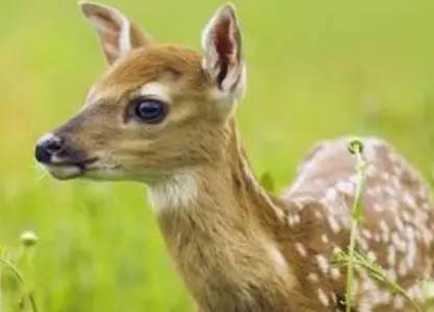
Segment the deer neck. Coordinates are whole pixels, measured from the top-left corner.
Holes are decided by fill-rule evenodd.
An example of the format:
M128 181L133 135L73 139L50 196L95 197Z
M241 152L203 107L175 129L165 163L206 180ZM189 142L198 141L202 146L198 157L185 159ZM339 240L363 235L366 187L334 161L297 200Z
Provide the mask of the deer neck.
M284 294L269 293L270 285L279 285L278 289L282 292L294 283L291 271L274 238L273 228L282 220L281 211L272 198L262 189L252 173L240 143L234 121L228 124L229 138L222 156L214 162L181 173L160 184L151 186L151 196L156 207L161 228L169 249L187 285L199 303L219 311L231 311L239 304L240 311L247 310L249 304L258 304L258 300L266 306L265 302L276 296L282 298Z

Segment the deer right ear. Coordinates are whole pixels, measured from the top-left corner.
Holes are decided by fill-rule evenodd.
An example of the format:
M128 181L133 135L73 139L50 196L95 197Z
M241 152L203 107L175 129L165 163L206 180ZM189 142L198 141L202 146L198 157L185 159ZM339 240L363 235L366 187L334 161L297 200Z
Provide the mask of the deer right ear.
M146 35L134 24L125 16L121 12L114 8L98 4L86 2L80 2L80 6L84 15L88 18L95 28L99 36L102 47L107 60L111 64L134 48L138 48L150 44L150 42Z
M245 81L245 65L242 57L241 42L241 34L234 6L231 4L226 4L217 11L208 24L203 33L202 41L202 45L204 52L203 67L218 88L224 95L228 95L232 97L236 97L243 93Z

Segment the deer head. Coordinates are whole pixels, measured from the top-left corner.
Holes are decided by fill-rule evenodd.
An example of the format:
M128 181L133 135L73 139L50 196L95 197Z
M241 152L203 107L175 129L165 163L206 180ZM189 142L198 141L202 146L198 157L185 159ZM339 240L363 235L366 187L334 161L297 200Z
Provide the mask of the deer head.
M228 137L228 125L234 113L237 101L242 94L245 86L245 68L241 48L241 34L233 5L225 5L217 11L204 30L202 39L203 55L181 46L156 43L118 10L106 6L84 2L80 4L84 14L95 28L100 40L104 54L109 64L108 70L91 88L83 107L77 115L63 125L40 139L36 145L35 158L46 167L53 176L59 179L69 179L79 177L108 180L138 180L150 183L171 175L179 170L213 161L223 156Z

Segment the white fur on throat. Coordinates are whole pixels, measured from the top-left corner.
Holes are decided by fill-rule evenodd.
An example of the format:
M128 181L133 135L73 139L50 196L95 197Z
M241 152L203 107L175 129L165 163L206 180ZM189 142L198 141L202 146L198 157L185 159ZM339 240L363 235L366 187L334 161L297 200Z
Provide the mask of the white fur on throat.
M150 193L153 207L157 212L168 209L188 208L195 201L198 196L198 184L196 175L191 172L184 172L182 173L178 173L160 182L155 183L150 186Z

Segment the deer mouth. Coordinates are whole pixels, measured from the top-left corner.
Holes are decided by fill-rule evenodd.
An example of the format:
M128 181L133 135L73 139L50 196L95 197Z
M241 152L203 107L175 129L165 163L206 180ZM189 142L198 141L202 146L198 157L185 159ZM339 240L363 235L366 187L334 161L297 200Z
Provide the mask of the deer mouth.
M91 158L81 161L74 161L52 162L44 165L51 175L56 178L60 180L67 180L79 177L83 175L86 171L90 170L90 166L98 161L98 158Z

